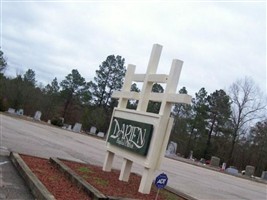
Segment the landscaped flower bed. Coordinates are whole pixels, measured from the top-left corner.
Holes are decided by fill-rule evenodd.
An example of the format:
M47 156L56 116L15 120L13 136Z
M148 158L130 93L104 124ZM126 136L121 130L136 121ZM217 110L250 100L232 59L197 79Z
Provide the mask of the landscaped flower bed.
M31 170L38 178L48 190L51 194L52 193L57 200L72 200L76 199L83 200L91 200L91 198L83 191L79 189L66 178L62 172L61 172L46 159L22 155L20 155L21 157Z
M110 172L106 172L102 171L102 167L93 165L79 163L67 161L63 160L64 165L65 164L82 177L91 185L97 189L102 193L107 196L114 197L120 197L136 199L149 200L154 200L157 193L157 189L153 184L152 188L151 193L147 195L142 194L138 192L139 185L142 177L132 173L128 182L119 181L119 170L113 170ZM21 155L22 158L32 171L52 194L54 195L56 199L68 200L69 199L91 199L85 192L79 189L68 180L64 174L57 169L49 160L40 158L23 155ZM157 200L171 200L184 199L177 196L177 195L165 190L160 190Z

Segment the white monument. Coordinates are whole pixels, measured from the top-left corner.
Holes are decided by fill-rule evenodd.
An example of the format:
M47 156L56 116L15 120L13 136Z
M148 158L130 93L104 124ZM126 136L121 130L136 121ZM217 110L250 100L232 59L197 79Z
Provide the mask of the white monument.
M176 155L177 147L177 143L176 143L172 141L171 140L167 148L165 155L168 156Z
M8 111L8 113L13 114L15 114L15 109L11 108L9 108Z
M79 123L75 123L75 124L72 130L75 132L80 133L82 126L83 125Z
M98 137L102 137L102 139L105 135L105 133L103 132L98 132L97 135Z
M90 128L90 133L92 134L96 134L97 128L93 126L93 127Z
M34 114L34 119L40 121L42 113L40 111L36 111L35 116Z
M119 180L124 181L128 181L131 171L132 163L134 162L143 166L144 168L141 181L138 192L146 194L150 193L151 187L153 180L155 170L160 167L161 161L164 156L170 134L172 128L173 120L170 116L173 103L185 103L189 104L191 101L191 96L184 94L176 94L177 86L183 62L179 60L173 60L169 75L161 74L156 74L160 56L162 49L161 45L155 44L152 50L146 74L135 74L135 65L128 65L127 71L123 87L121 92L114 92L112 97L119 99L118 107L114 109L108 133L107 142L107 149L105 161L103 167L103 171L111 171L113 159L115 154L123 157L123 162L120 173ZM159 114L150 113L146 112L148 104L150 100L152 101L161 102L161 106ZM152 87L154 83L166 83L165 93L152 93ZM138 82L144 82L140 93L130 91L131 87L133 81ZM137 110L126 109L128 99L139 100Z
M16 114L19 115L23 115L24 114L24 110L22 109L18 109L20 110L17 110Z
M68 125L67 130L71 131L72 129L72 125Z

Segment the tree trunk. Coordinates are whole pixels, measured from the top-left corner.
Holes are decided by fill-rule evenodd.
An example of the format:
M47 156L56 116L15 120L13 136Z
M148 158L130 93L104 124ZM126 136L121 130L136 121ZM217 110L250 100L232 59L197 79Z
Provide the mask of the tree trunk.
M209 151L209 148L211 143L210 140L211 142L211 137L214 127L216 117L215 116L212 122L210 130L208 134L208 140L207 138L206 149L205 147L203 158L208 159L206 157Z
M184 155L186 156L184 157L188 157L188 156L190 149L192 137L194 130L194 126L191 131L187 145L186 150Z
M69 99L68 99L65 104L64 107L63 114L64 122L65 120L65 119L68 107L69 107L70 101Z
M233 162L233 153L236 141L237 134L235 133L233 138L230 150L228 157L228 161L227 159L228 164L232 164Z

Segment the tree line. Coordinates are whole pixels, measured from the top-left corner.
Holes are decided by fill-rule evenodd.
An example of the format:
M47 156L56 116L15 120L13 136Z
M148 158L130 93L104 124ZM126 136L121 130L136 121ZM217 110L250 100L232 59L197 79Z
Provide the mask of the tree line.
M246 165L252 165L256 167L256 175L260 175L263 170L267 170L267 122L264 98L252 79L246 77L236 81L232 84L227 92L222 89L217 90L209 94L205 88L201 88L193 97L190 105L176 104L173 108L171 115L174 119L174 123L170 139L178 144L177 153L184 157L189 157L190 151L194 151L194 157L198 159L202 158L209 159L213 156L219 156L222 162L226 162L228 166L233 165L239 169L244 169ZM38 85L35 77L35 73L32 69L28 69L24 74L19 74L14 77L8 77L4 75L4 70L8 66L1 50L0 52L0 111L5 111L9 108L20 109L24 109L24 115L33 116L36 110L42 111L42 120L46 121L50 119L55 125L62 126L61 118L64 118L64 123L73 125L77 122L82 123L83 131L89 131L91 126L95 126L99 131L107 132L113 109L118 104L117 100L111 98L112 92L121 89L123 84L126 69L124 65L125 59L118 55L109 55L99 66L92 81L86 82L77 69L72 69L70 73L66 75L64 80L60 81L55 77L47 86ZM147 112L158 113L160 108L160 102L154 102L150 101L148 105ZM164 92L164 87L158 83L154 83L151 91L160 93ZM137 100L129 100L127 106L130 109L136 109L138 104ZM135 92L141 92L136 83L132 83L131 90ZM187 94L187 87L182 87L178 92L182 94Z

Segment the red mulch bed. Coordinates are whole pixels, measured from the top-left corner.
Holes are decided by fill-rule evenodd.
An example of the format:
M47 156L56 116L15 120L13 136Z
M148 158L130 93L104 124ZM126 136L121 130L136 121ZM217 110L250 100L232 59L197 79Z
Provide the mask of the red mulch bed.
M113 170L110 172L106 172L102 171L102 167L93 165L79 163L68 161L63 160L64 163L72 169L89 183L96 188L106 196L119 197L138 199L147 200L154 200L156 196L157 192L157 188L153 185L150 194L145 195L138 192L139 185L142 177L132 173L128 182L119 181L119 176L120 172L117 170ZM90 199L85 192L81 191L76 187L54 166L47 159L43 159L29 156L21 155L21 156L25 162L36 175L39 179L46 187L55 197L57 199L67 200L80 199ZM160 190L157 200L177 200L183 199L174 194L169 192L165 190Z
M57 200L72 200L76 199L83 200L91 200L91 198L83 191L79 189L66 178L62 172L61 172L46 159L22 155L20 155L24 161L28 166L31 170L45 186L47 188L50 193L52 193Z

